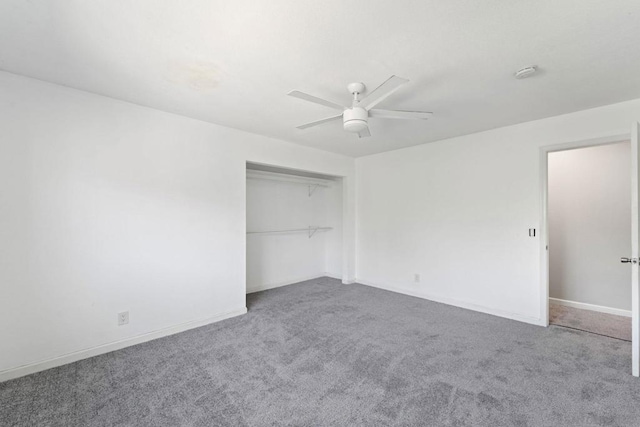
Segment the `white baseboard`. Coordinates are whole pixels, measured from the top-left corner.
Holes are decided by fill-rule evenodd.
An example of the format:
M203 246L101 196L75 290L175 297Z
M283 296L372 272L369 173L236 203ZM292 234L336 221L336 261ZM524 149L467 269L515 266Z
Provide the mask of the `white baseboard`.
M351 284L356 283L356 279L352 278L344 279L342 275L338 274L329 273L325 273L325 276L328 277L342 281L342 284L348 285Z
M0 382L5 381L74 362L131 346L189 330L195 328L203 326L247 313L247 308L245 307L240 309L197 320L184 323L155 331L110 343L78 351L50 359L29 364L6 370L0 371Z
M591 304L573 301L554 298L549 297L549 303L559 305L570 307L594 311L610 314L628 317L632 317L632 311Z
M505 318L531 324L538 326L546 326L546 322L539 318L531 317L496 309L486 307L450 298L422 292L371 282L364 280L357 279L357 283L394 292L412 296L436 302L454 306L470 310Z
M336 279L342 280L342 278L336 275L329 273L324 272L319 274L310 276L302 277L274 283L255 286L247 287L246 293L248 294L253 293L275 288L289 285L294 284L305 281L312 280L324 277L328 277Z

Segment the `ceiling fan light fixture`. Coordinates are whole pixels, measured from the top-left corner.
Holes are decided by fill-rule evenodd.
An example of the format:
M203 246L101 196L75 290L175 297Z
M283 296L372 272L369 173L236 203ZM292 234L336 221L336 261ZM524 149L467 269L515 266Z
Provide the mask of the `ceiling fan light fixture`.
M361 107L354 107L349 109L344 110L343 117L343 122L344 130L349 132L358 133L368 128L368 114L367 110Z
M426 120L434 113L421 111L412 111L377 109L373 108L403 85L409 82L409 80L393 75L372 91L368 91L367 95L363 98L359 97L365 90L365 85L361 83L349 83L348 88L353 97L351 107L346 106L295 90L290 91L287 95L340 111L340 114L297 126L298 129L305 129L343 119L343 129L351 133L356 133L360 139L371 137L368 125L369 116L378 119Z
M344 121L344 130L350 132L355 133L359 133L364 130L368 128L368 125L366 121L358 120L352 120L348 121Z

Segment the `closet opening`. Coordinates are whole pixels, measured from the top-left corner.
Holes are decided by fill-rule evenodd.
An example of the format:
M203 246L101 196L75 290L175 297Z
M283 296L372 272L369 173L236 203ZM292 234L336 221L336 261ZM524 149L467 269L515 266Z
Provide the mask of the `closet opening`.
M248 294L306 281L317 284L321 282L341 283L343 278L343 181L342 177L255 163L246 162L246 293Z
M620 262L621 257L631 253L631 145L629 140L608 144L562 150L547 153L547 224L548 236L549 324L588 332L628 341L632 341L632 308L631 269Z

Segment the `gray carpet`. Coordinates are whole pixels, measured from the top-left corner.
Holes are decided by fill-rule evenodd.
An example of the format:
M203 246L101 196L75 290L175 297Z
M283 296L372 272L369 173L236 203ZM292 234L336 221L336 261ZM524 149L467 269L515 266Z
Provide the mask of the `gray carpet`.
M632 337L632 325L631 318L588 310L581 309L554 304L549 304L549 320L551 324L562 326L602 335L627 341L631 341Z
M249 295L247 315L0 384L0 423L4 426L388 426L640 426L640 381L630 375L630 343L560 327L542 328L359 285L342 285L331 279L322 279Z

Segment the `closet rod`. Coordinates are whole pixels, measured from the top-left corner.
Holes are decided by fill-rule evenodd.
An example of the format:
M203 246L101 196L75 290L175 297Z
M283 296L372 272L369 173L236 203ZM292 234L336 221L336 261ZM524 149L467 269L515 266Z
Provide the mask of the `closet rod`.
M307 177L289 175L272 173L261 173L258 171L247 171L246 175L247 179L268 180L284 182L292 184L296 184L321 187L327 188L331 186L331 182L326 180L315 178L305 178Z
M247 231L247 234L268 234L279 233L302 232L307 232L309 233L308 237L311 238L316 232L321 231L328 231L334 229L331 227L315 227L309 226L308 228L292 229L282 230L260 231Z

